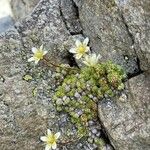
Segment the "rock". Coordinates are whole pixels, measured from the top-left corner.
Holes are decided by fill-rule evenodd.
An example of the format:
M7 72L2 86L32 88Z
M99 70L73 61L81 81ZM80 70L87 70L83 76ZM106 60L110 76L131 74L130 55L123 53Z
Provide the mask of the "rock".
M82 28L81 28L79 19L78 12L77 8L75 4L72 0L61 0L60 3L60 8L59 6L60 12L62 14L60 14L62 18L65 23L66 27L72 35L81 33L82 32ZM39 0L27 0L23 1L17 0L12 0L11 3L11 5L15 20L19 20L19 19L23 18L31 13L34 9L37 4L38 4Z
M44 60L39 62L39 64L29 63L27 61L32 55L31 47L35 47L39 48L43 44L48 53L45 58L56 64L67 63L73 64L73 59L68 53L69 48L74 44L74 40L78 37L83 37L80 35L71 35L70 31L67 27L63 17L60 11L60 0L41 0L31 14L24 18L22 21L15 24L15 29L11 29L0 35L0 47L1 51L0 56L0 105L1 109L0 112L0 135L1 133L0 149L7 149L12 150L16 149L21 150L31 150L35 149L40 150L44 148L40 140L40 136L43 136L48 128L53 130L53 132L61 131L61 141L72 140L74 141L69 144L58 145L58 149L63 149L74 150L72 149L81 150L94 149L95 145L91 145L84 139L77 140L76 134L77 136L77 131L73 123L71 123L68 115L58 114L52 102L52 98L56 88L60 84L54 78L56 74L54 67ZM81 146L79 149L77 145ZM72 32L76 34L76 31ZM101 135L99 130L99 136ZM66 9L63 5L64 10Z
M105 2L100 0L96 0L92 1L93 0L89 0L85 2L84 1L81 7L79 7L79 14L83 29L84 34L90 38L90 42L92 47L92 50L96 52L101 54L103 57L103 59L108 59L112 58L112 55L125 54L133 54L134 51L133 51L131 47L133 43L132 44L132 39L130 38L126 29L126 27L120 15L120 13L114 1L110 1L106 0Z
M48 53L45 57L56 65L63 63L70 64L71 66L76 65L74 58L67 52L74 44L76 38L83 39L82 31L90 38L92 50L103 55L102 60L106 60L110 59L123 66L129 75L133 75L139 73L140 69L138 62L140 59L142 69L147 71L147 66L143 64L147 61L147 51L144 52L145 43L139 50L138 40L133 40L131 35L134 30L129 28L127 22L128 18L120 5L121 0L118 2L94 0L89 0L85 2L81 0L41 0L38 4L38 1L14 1L12 0L14 12L18 10L15 14L17 21L21 16L26 17L21 21L16 23L15 27L0 35L0 109L0 133L1 137L0 144L0 149L12 150L16 149L21 150L30 150L35 149L39 150L44 148L39 136L43 136L47 128L51 129L55 132L61 131L62 135L60 140L73 140L72 144L65 144L62 146L58 146L58 149L79 150L97 149L97 145L88 142L86 138L74 141L74 137L77 131L73 123L71 123L68 115L59 113L58 114L52 102L53 95L56 89L61 84L54 78L60 76L60 72L56 74L55 68L46 61L40 61L38 65L26 62L32 55L31 47L39 47L43 44ZM114 100L106 100L99 103L99 116L106 129L111 141L115 148L120 150L133 149L148 149L148 129L149 123L148 116L149 112L148 108L149 100L149 77L143 74L129 80L127 87L129 91L125 91L120 98ZM93 122L89 122L89 125L93 131L90 136L102 145L106 149L110 147L109 142L106 144L102 136L101 126L97 119ZM145 62L140 55L141 52L146 53L146 57ZM77 116L83 112L76 111ZM64 95L64 100L67 104L68 102ZM20 7L20 9L14 9L16 7ZM77 99L80 96L76 94ZM63 75L61 81L64 79ZM80 23L82 23L82 29ZM86 94L84 91L82 94Z
M83 0L73 0L77 7L81 7L83 3Z
M35 107L37 102L32 98L32 94L33 86L27 82L22 80L22 78L25 73L25 65L22 59L21 55L21 51L23 48L20 35L18 34L16 30L10 30L1 36L0 41L1 52L0 57L0 73L5 80L0 83L1 87L3 87L2 91L2 95L0 98L0 104L2 109L0 113L0 121L1 119L0 126L1 129L0 134L1 134L0 149L27 149L33 149L40 146L38 139L39 133L46 128L46 123L47 117L43 117L42 114L38 115L38 107ZM42 105L38 105L39 107ZM45 106L45 110L47 109Z
M0 18L0 33L4 32L8 29L13 26L14 22L13 24L13 20L12 17L8 16L6 17Z
M38 3L40 0L11 0L11 2L10 2L14 17L17 22L19 19L20 19L25 17L31 13L34 8Z
M83 33L90 38L90 45L93 51L102 55L102 60L106 61L107 60L120 60L116 63L124 62L120 64L124 67L127 65L124 59L121 59L127 56L130 60L128 66L133 66L139 70L140 72L140 67L138 63L139 60L142 70L147 71L149 70L150 64L148 60L150 60L149 53L150 55L149 47L150 47L148 30L150 22L149 21L149 15L150 11L148 5L149 7L149 1L145 0L144 2L139 0L137 1L132 0L128 0L121 1L123 0L112 1L108 0L104 1L100 0L90 0L84 1L80 0L74 0L79 10L79 16L81 24L83 28ZM135 74L134 70L130 69L129 74ZM135 57L138 61L132 62Z
M60 119L56 112L55 108L52 103L51 97L56 87L54 85L54 80L52 76L55 72L53 67L47 68L46 65L41 62L36 66L32 63L28 63L26 59L30 58L32 53L31 48L34 47L38 47L43 44L44 44L45 49L49 50L49 55L53 53L53 59L59 63L68 62L65 56L68 54L67 49L65 48L63 43L66 42L67 47L67 40L73 39L69 32L66 28L62 18L60 14L59 5L59 0L42 0L36 7L31 15L25 18L22 22L15 24L15 29L8 30L7 32L0 35L0 47L1 51L0 56L0 75L1 79L0 84L0 108L1 106L0 115L0 135L1 133L0 149L7 149L12 150L16 149L21 150L30 150L35 149L39 150L44 148L39 138L44 135L48 127L55 130L53 132L64 131L62 134L65 138L66 130L72 130L72 125L67 126L69 122L66 123L65 126L61 126L61 123L58 123ZM28 76L26 75L30 76L30 80L25 80L24 76ZM75 144L73 145L69 149L74 149Z
M13 26L14 23L13 16L11 9L9 0L1 0L0 3L0 33L4 32L9 28L12 26Z
M144 0L143 1L139 0L136 1L132 0L126 0L124 1L116 0L116 3L122 14L122 16L129 32L134 44L135 53L136 53L140 61L141 69L146 71L150 70L150 33L149 29L150 21L150 9L149 4L150 6L150 1Z
M142 74L138 76L130 79L127 83L126 87L128 90L119 97L114 99L106 100L101 101L99 104L99 117L102 122L115 149L118 150L134 150L132 149L141 150L149 150L149 143L150 139L149 135L150 129L150 121L149 117L150 111L149 104L150 106L150 76L146 74Z
M78 10L74 2L72 1L74 0L61 0L60 10L62 14L62 16L66 24L66 26L71 34L74 35L74 34L78 34L82 33L82 29L80 23L79 17Z

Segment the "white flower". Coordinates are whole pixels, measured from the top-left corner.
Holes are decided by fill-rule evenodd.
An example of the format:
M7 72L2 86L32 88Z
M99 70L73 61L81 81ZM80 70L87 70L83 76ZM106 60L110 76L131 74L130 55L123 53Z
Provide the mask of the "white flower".
M47 132L47 136L44 136L40 137L41 140L46 143L46 145L45 150L47 150L56 149L57 147L57 143L56 145L57 140L60 136L60 132L59 132L55 134L52 133L51 130L48 129Z
M42 59L43 59L43 56L48 52L44 50L43 49L43 45L41 45L39 49L38 49L34 47L32 49L33 55L34 56L29 59L28 58L28 62L35 61L35 65L36 64Z
M83 63L88 66L92 66L92 67L96 65L98 62L100 57L102 56L98 55L97 57L95 53L91 53L93 54L86 55L84 59Z
M84 38L86 39L82 42L78 40L77 39L75 45L77 46L74 48L72 48L68 51L71 53L75 54L75 58L78 59L80 59L86 52L90 51L90 49L88 45L87 47L89 40L89 38Z

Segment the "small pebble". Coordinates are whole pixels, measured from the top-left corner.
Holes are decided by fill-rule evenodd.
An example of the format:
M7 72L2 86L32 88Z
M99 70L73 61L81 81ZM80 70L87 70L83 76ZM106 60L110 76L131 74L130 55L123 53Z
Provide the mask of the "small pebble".
M95 134L97 133L97 129L92 129L92 133Z
M88 142L92 144L94 140L92 139L94 138L89 137L88 140Z
M64 96L63 99L64 102L67 98L67 96Z
M91 119L88 123L90 127L91 126L95 124L94 123Z
M80 98L80 95L77 91L74 96L77 98Z
M56 102L57 105L61 105L63 103L62 99L57 99Z
M101 133L102 132L99 132L95 135L98 137L100 137Z
M70 90L70 86L66 86L65 89L66 92L69 92Z

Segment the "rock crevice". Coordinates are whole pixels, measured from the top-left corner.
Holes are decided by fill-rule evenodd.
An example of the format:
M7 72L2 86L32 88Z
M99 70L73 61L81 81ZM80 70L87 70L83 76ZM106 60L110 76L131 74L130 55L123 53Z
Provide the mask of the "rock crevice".
M82 29L79 18L79 13L78 8L74 2L73 0L61 0L60 3L60 14L62 18L67 29L71 35L83 34L82 33Z

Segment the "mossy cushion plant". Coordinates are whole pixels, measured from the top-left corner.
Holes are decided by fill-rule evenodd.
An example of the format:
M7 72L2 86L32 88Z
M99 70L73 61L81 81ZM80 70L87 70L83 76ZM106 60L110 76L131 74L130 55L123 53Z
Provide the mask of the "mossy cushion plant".
M124 70L119 66L110 61L105 62L101 63L99 61L100 56L90 52L90 48L88 45L89 39L87 38L82 42L77 40L74 47L68 51L74 54L75 59L81 59L85 66L79 69L80 68L71 67L67 65L61 64L63 65L58 65L51 62L47 60L44 56L48 52L43 49L43 44L40 49L32 48L33 56L27 61L34 61L36 65L40 60L44 60L48 66L51 65L56 68L56 73L54 75L59 82L60 83L55 92L52 99L55 107L58 112L66 112L70 117L71 122L74 124L77 130L77 139L88 136L89 130L88 123L92 120L98 120L97 113L98 115L97 102L107 97L113 97L117 95L118 91L124 89L123 81L126 77ZM47 144L47 149L50 149L51 145L55 150L56 146L56 139L58 138L53 138L52 134L48 134L48 138L42 137L42 140L47 141L54 141L48 145ZM103 143L100 138L96 138L95 143L98 147L102 147ZM28 75L23 79L31 79Z
M125 79L126 75L124 71L120 66L115 64L110 61L107 62L103 63L97 63L96 65L92 66L86 66L80 69L75 71L68 75L66 77L60 86L57 88L55 93L53 97L53 101L56 107L57 111L62 112L60 111L65 112L69 114L70 116L71 121L76 125L78 132L78 137L82 137L87 135L88 131L87 122L92 119L97 118L97 102L103 98L106 97L110 97L115 96L116 92L116 91L121 90L124 88L123 79ZM58 73L61 73L61 69L60 72Z

